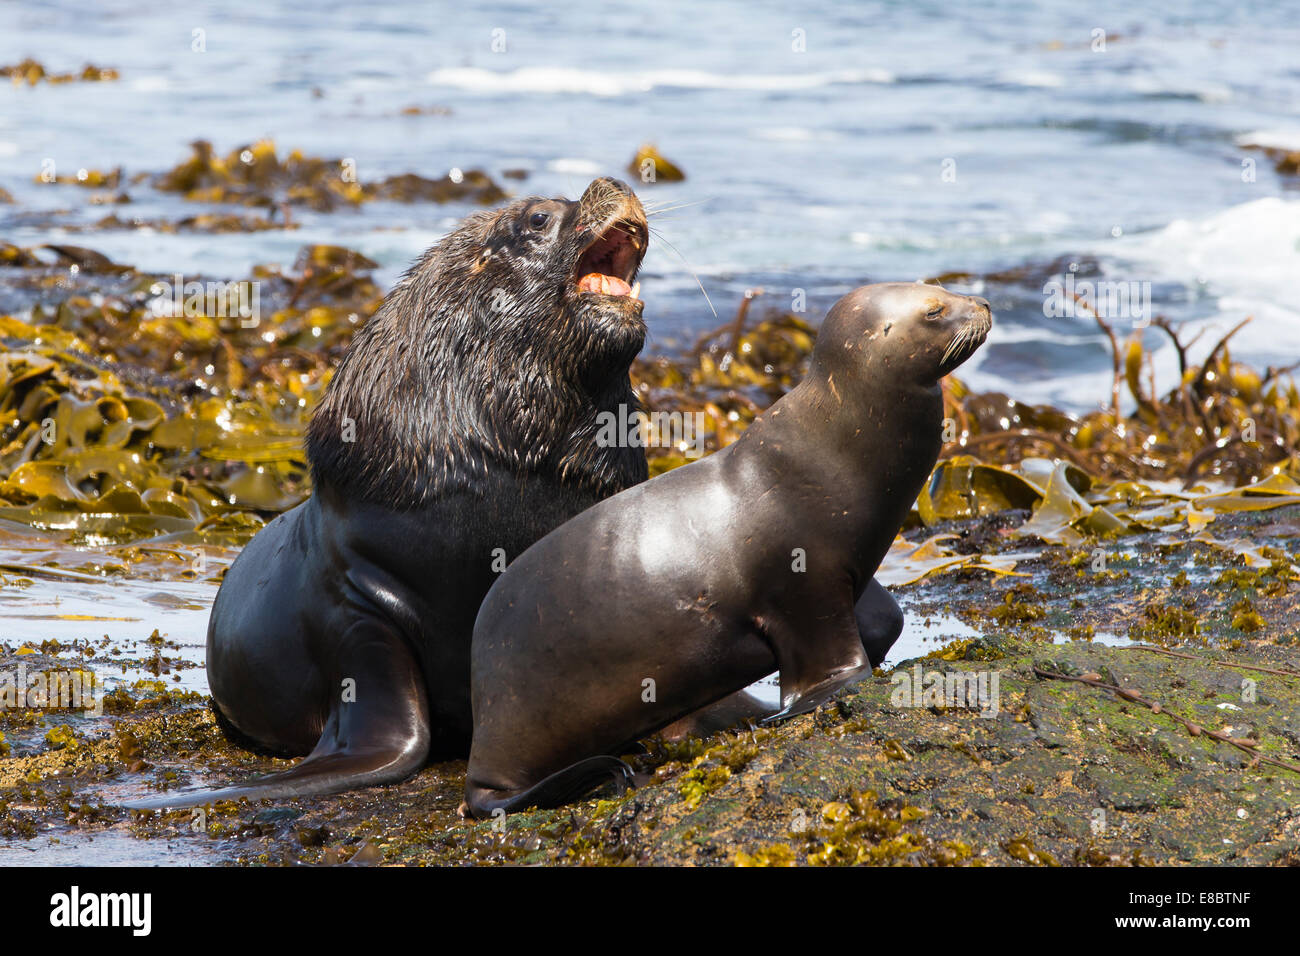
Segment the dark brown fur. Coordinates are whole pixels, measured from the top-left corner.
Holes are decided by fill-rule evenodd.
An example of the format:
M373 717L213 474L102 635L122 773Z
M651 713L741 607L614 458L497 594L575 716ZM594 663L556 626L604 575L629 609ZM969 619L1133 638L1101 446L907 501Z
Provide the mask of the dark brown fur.
M519 473L550 470L602 498L647 477L642 453L637 449L601 449L595 441L595 412L622 403L638 408L626 371L644 341L644 325L583 300L568 281L591 229L622 208L627 195L598 179L580 204L521 198L498 210L476 214L429 251L405 275L377 313L357 335L316 412L308 432L308 450L317 482L329 483L348 495L401 508L413 508L450 491L480 488L493 462ZM521 225L532 208L560 213L562 235L546 246ZM342 440L348 419L355 423L355 442Z
M429 759L465 755L470 736L469 657L474 615L501 566L551 529L600 500L645 479L648 469L640 447L602 447L596 440L599 412L637 406L627 372L645 337L639 300L578 291L577 280L589 271L633 281L647 239L644 212L626 185L597 179L579 201L522 199L470 218L416 263L353 341L310 425L307 442L316 488L310 500L270 522L247 546L229 570L214 605L208 636L208 680L221 717L243 737L274 753L309 756L291 769L238 786L137 802L132 806L177 806L241 797L306 796L401 780Z

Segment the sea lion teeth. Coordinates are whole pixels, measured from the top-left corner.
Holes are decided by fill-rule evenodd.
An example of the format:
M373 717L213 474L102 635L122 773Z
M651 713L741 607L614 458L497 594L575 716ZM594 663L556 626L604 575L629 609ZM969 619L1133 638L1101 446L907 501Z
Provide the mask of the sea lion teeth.
M620 278L599 273L591 273L586 275L579 281L578 288L580 292L593 292L607 295L626 296L632 292L631 287Z

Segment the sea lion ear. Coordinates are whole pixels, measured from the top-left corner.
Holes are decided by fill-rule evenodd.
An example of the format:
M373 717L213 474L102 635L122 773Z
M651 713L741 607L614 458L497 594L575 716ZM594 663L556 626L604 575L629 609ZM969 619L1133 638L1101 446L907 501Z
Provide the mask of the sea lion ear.
M471 268L471 272L476 273L481 272L488 264L491 260L493 255L493 250L491 246L484 246Z

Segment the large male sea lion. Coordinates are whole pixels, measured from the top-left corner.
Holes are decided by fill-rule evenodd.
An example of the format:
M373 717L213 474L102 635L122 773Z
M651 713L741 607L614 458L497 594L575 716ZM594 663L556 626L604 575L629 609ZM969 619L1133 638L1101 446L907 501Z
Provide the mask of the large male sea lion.
M940 452L943 408L939 382L981 345L992 323L988 302L920 284L881 284L856 289L833 306L819 334L807 377L724 450L617 494L584 512L527 549L492 586L476 621L471 658L474 731L466 787L466 808L473 816L566 802L610 778L630 776L618 756L628 744L779 669L782 707L770 720L808 711L870 668L855 607L910 509Z
M180 806L212 800L321 794L403 779L430 758L464 756L470 737L469 648L475 614L502 566L547 532L594 503L647 477L643 450L597 443L599 413L637 406L628 368L644 342L643 305L632 286L646 247L647 225L642 206L625 183L597 178L578 201L532 197L471 216L414 264L354 340L311 421L307 448L316 488L311 498L260 531L230 567L213 606L207 641L207 674L217 710L236 736L277 754L309 756L291 769L223 790L163 795L128 806Z

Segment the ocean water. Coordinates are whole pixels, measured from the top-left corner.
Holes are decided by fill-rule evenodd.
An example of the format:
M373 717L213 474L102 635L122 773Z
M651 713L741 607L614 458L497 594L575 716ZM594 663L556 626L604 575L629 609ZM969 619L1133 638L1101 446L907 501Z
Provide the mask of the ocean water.
M1156 4L1139 12L1122 3L1019 2L690 3L571 5L317 2L112 0L95 4L25 0L5 7L0 64L32 55L57 71L92 62L122 70L119 83L0 88L0 182L19 202L0 208L0 238L15 242L75 241L145 269L224 277L261 262L287 261L310 240L351 245L378 260L388 283L469 208L381 203L328 215L301 212L298 232L173 236L127 231L66 237L48 221L82 223L106 213L86 206L86 190L32 181L47 158L62 172L122 166L128 174L171 167L202 137L222 152L264 136L314 155L354 158L362 180L410 171L437 177L453 167L530 170L517 192L576 195L595 174L622 175L640 142L653 141L688 173L685 183L637 186L644 198L664 208L642 276L652 348L667 348L730 317L746 288L761 287L772 307L788 307L802 289L813 321L841 294L859 283L965 273L949 287L988 295L1000 320L987 346L963 372L972 385L1087 411L1109 394L1110 354L1090 315L1044 315L1044 281L1077 261L1084 275L1150 290L1150 313L1225 330L1248 314L1256 320L1235 339L1235 355L1265 366L1300 360L1300 190L1246 141L1300 148L1300 24L1288 2ZM131 215L180 216L195 206L137 185ZM1160 333L1148 333L1164 384L1172 384L1173 356ZM986 283L978 275L1027 267L1024 280ZM408 106L448 107L450 115L401 115Z

